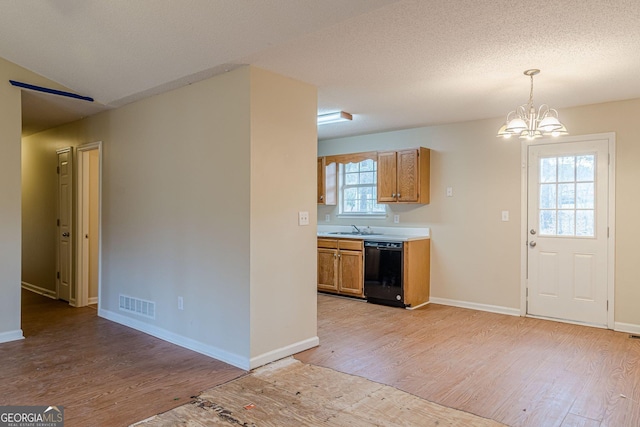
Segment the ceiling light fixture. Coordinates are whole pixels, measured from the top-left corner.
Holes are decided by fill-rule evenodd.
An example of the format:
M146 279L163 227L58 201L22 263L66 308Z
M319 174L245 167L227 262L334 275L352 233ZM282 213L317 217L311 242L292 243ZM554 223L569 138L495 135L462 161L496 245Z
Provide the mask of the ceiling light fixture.
M568 132L564 125L559 121L558 112L545 104L541 105L537 112L533 104L533 77L541 72L538 68L524 71L524 74L530 77L531 81L530 96L527 104L523 104L507 115L506 122L499 130L497 135L498 137L509 138L513 135L517 135L521 138L531 140L545 136L554 136L567 135Z
M321 114L317 116L317 124L320 125L352 120L352 114L343 111L334 112L325 114Z

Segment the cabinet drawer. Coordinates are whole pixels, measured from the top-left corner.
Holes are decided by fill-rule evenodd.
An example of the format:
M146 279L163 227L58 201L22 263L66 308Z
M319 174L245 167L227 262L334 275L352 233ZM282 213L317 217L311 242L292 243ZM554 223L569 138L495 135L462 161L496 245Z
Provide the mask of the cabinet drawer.
M344 250L353 250L362 251L363 249L363 241L361 240L338 240L338 245L339 249Z
M328 239L318 238L317 244L318 248L338 249L338 241L335 239Z

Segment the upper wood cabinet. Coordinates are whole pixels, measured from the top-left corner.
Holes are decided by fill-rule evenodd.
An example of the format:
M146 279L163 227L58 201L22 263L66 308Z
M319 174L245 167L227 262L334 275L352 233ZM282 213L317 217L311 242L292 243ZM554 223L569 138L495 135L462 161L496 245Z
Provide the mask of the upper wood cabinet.
M337 201L337 165L334 161L328 164L325 157L319 157L317 160L317 173L318 177L317 186L318 186L317 193L317 203L327 205L336 205Z
M430 179L430 149L420 148L396 151L378 152L377 159L377 197L378 203L415 203L428 204L430 197Z

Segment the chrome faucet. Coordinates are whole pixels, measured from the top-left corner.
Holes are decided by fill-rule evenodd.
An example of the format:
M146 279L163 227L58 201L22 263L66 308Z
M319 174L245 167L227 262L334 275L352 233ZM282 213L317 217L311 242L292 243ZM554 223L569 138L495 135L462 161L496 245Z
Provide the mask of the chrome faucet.
M350 225L355 229L355 232L360 234L361 232L359 228L354 225Z

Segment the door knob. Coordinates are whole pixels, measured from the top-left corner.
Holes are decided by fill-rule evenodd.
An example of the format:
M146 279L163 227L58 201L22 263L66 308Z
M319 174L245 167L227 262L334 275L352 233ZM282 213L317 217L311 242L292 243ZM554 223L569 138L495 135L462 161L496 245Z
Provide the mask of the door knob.
M66 232L62 233L62 236L65 237L69 237L70 235L70 233L69 232Z
M536 242L534 241L530 241L529 244L529 246L533 248L534 247L536 246Z
M536 230L535 229L531 229L530 232L531 235L535 235L536 234Z

